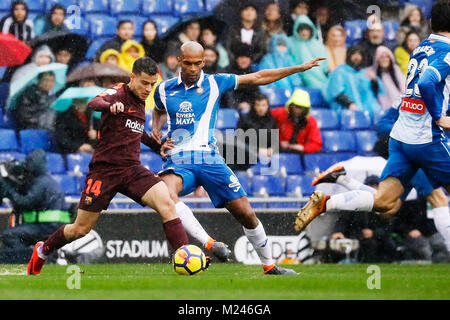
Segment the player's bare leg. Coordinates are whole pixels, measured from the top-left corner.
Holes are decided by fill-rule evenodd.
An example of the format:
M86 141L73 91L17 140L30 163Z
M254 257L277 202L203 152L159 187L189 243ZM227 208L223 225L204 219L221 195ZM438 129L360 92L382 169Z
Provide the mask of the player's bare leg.
M78 209L77 216L74 222L75 223L63 225L56 231L44 242L38 242L35 246L33 253L28 265L28 274L33 275L39 274L49 254L69 243L86 235L93 227L97 221L99 216L99 212L91 212L80 209Z
M248 239L255 249L263 265L264 273L266 274L281 275L296 275L297 273L292 270L283 268L276 266L272 258L271 244L266 234L263 226L252 209L247 197L242 197L228 202L225 206L231 213L241 224L243 227L244 232Z
M183 181L181 177L175 174L165 174L160 177L166 184L171 198L175 204L176 212L188 234L202 243L204 248L210 251L221 261L226 261L230 259L231 252L225 243L217 241L210 237L193 214L190 208L185 204L179 200L178 195L182 190L183 186Z

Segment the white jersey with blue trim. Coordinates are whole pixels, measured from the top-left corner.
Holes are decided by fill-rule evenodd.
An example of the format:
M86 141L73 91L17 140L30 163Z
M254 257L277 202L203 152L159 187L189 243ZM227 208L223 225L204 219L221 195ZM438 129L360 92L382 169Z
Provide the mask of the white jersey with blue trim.
M433 120L433 115L441 116L445 116L448 108L450 92L450 39L444 36L436 34L431 34L428 38L421 43L412 53L409 60L405 94L399 109L399 116L391 132L390 136L398 141L409 144L424 144L439 140L446 139L444 132ZM438 79L437 93L433 98L433 108L426 104L420 92L418 83L424 72L429 69L433 70Z
M160 111L167 112L168 130L168 137L174 139L175 148L170 151L171 156L172 155L182 151L216 151L216 147L214 133L215 125L220 102L221 95L230 90L237 90L239 83L239 79L237 75L231 74L204 74L202 70L199 80L189 88L182 81L180 72L178 77L162 82L158 85L155 91L155 108Z

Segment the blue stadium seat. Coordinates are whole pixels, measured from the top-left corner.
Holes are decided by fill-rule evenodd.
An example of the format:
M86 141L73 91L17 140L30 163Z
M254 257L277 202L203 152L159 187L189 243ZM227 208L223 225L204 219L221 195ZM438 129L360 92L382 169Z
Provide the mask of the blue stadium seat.
M375 126L377 125L379 120L384 116L387 111L388 110L381 110L380 112L374 113L373 118L373 125Z
M95 39L101 37L115 36L116 32L117 26L115 18L106 15L98 14L90 14L86 16L86 21L88 22L89 28L88 27L90 37Z
M285 196L285 184L284 179L278 176L268 175L266 176L254 176L252 179L252 188L251 188L253 196L261 196L265 195L276 196Z
M79 193L76 178L72 176L65 174L56 174L52 175L52 177L59 185L64 194L68 196L73 195L79 195Z
M398 28L399 30L400 22L396 20L387 20L382 22L384 28L385 34L385 40L389 42L395 41L395 39L396 35Z
M161 169L162 171L162 166L164 162L161 157L157 154L153 152L144 152L146 153L141 153L140 159L143 166L147 167L147 168L156 173L158 173Z
M166 32L174 25L178 22L180 18L169 15L152 15L152 20L157 24L158 28L158 35L161 36Z
M367 130L365 131L357 131L356 134L356 141L357 151L359 154L363 154L372 152L374 146L378 139L377 133L375 131L371 130Z
M311 107L314 109L315 108L329 108L329 106L322 93L320 89L308 87L301 87L301 89L308 92L310 96Z
M125 20L129 20L133 22L134 26L134 36L135 38L139 38L138 42L140 42L140 38L142 35L143 27L144 23L149 19L147 17L130 14L120 14L118 15L117 16L117 21Z
M338 116L336 112L332 110L328 109L314 109L314 108L310 110L310 114L317 120L318 127L322 130L335 130L340 128L340 124Z
M231 129L235 129L239 120L239 113L234 109L229 109L223 108L225 109L219 109L218 112L217 117L216 128L220 130Z
M27 129L19 131L19 137L21 145L21 151L26 154L30 152L35 149L42 149L48 152L51 148L51 137L49 131L45 130L35 129Z
M167 0L163 1L159 0L143 0L142 5L142 14L144 15L161 14L168 14L172 13L172 10L173 4L172 0Z
M9 14L11 7L11 0L3 0L1 1L0 2L0 11L4 11L6 16L8 14ZM3 17L3 16L4 15L0 16Z
M290 196L309 196L315 191L315 187L311 184L314 177L310 175L293 175L286 178L286 194Z
M66 173L66 168L64 159L62 155L58 153L47 152L46 156L47 160L47 166L50 173L55 174L62 174Z
M183 16L196 13L203 13L204 11L204 5L203 0L173 0L173 6L174 14L178 16Z
M108 14L109 12L109 4L108 0L78 0L79 2L80 9L84 12L95 13Z
M65 7L66 9L66 10L72 5L78 6L79 0L46 0L44 1L45 5L45 12L50 12L50 11L54 4L59 4ZM68 17L67 15L66 18Z
M303 168L301 160L300 155L291 153L282 153L278 154L275 154L272 156L271 163L274 167L278 162L279 170L277 171L285 173L287 175L298 174L302 174L303 172Z
M261 93L265 94L268 98L269 100L269 104L270 108L275 108L279 107L284 106L289 99L292 93L291 93L289 89L276 88L266 87L260 87L259 89Z
M364 32L367 28L367 21L365 20L347 20L349 21L345 21L344 28L345 26L346 34L346 44L349 46L354 44L360 41L363 37Z
M90 25L88 21L82 16L78 16L75 12L74 15L68 15L68 18L66 18L65 23L69 31L80 35L85 36L88 34Z
M25 159L26 157L26 155L22 153L15 151L1 151L0 154L0 161L5 161L18 160L20 161ZM1 138L1 133L0 136Z
M26 2L29 12L44 12L44 1L42 0L27 0Z
M0 151L14 151L18 150L18 143L15 131L12 129L0 129Z
M362 130L371 129L372 125L372 120L369 111L349 110L343 110L341 113L341 122L340 122L342 130Z
M416 5L421 9L424 14L426 18L430 18L431 14L431 11L433 4L436 1L428 0L400 0L399 2L404 5L407 4L411 4Z
M66 156L67 164L67 168L68 172L73 172L85 174L89 171L89 164L91 160L92 156L92 154L82 153L71 153L73 154L69 154Z
M218 4L222 2L222 0L205 0L205 10L208 12L212 12Z
M326 131L322 132L322 137L324 144L323 148L324 152L352 152L356 151L356 146L354 137L352 132L346 131L339 131Z
M242 188L247 192L250 192L251 188L251 180L248 175L244 172L238 171L236 171L234 172L240 183Z
M319 153L317 154L305 154L303 155L305 171L308 172L320 172L325 170L335 163L335 158L333 154L323 154Z
M141 6L141 0L108 0L110 1L109 6L111 16L112 15L125 14L127 13L140 14Z
M92 42L89 47L86 54L85 58L89 60L92 60L97 52L100 48L106 41L110 40L110 37L107 37L103 38L98 38L93 41Z

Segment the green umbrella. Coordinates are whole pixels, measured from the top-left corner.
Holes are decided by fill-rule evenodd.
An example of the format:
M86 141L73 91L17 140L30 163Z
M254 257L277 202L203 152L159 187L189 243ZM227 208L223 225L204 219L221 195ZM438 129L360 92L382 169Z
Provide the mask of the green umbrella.
M7 102L7 108L11 109L15 107L17 99L24 90L32 84L37 83L37 79L39 74L45 72L53 72L55 75L55 83L52 91L55 92L62 89L65 85L66 74L68 66L64 64L56 63L51 63L51 64L40 66L35 67L28 71L15 81L11 83L10 88L9 96Z
M89 87L71 87L67 89L54 101L50 107L54 109L59 112L63 112L70 108L73 103L73 99L82 99L84 98L90 100L106 90L106 89L101 87L95 86ZM100 118L102 112L94 112L94 117Z

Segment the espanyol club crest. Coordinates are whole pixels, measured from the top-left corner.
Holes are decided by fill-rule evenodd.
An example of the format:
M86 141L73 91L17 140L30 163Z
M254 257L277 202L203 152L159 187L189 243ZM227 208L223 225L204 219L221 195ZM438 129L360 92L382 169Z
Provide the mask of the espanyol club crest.
M193 112L192 108L192 104L189 101L185 101L181 103L179 108L179 112L185 112L185 113L189 112Z

